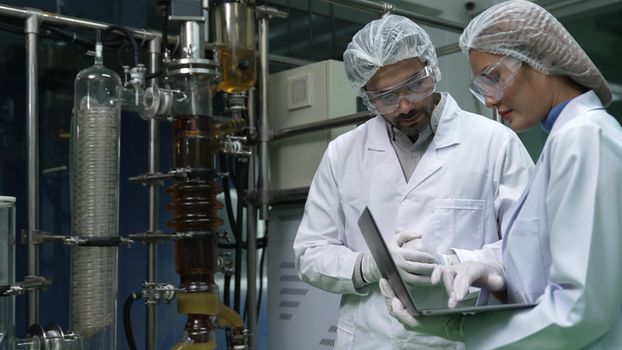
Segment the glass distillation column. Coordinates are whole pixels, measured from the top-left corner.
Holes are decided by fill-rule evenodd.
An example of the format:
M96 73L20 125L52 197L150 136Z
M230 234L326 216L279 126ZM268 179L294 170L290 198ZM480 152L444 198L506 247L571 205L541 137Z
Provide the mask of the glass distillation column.
M121 103L121 80L115 72L103 66L102 43L97 41L94 65L79 72L75 80L74 113L72 121L72 234L83 237L110 237L118 234L119 138ZM116 349L116 300L117 278L117 249L113 247L99 247L73 246L71 256L70 321L72 330L81 335L84 349Z
M210 13L213 36L220 60L222 77L217 89L227 93L233 93L247 90L254 86L256 78L255 67L255 22L254 1L248 0L216 0Z
M216 180L215 158L219 148L219 138L223 128L215 123L212 116L212 96L220 76L216 61L203 58L203 44L202 31L198 22L188 21L181 25L181 46L182 58L170 61L167 65L171 85L183 97L176 100L173 106L174 124L174 167L184 174L175 178L175 182L168 190L172 200L168 207L173 216L168 224L178 235L187 237L176 241L176 271L180 276L182 293L177 294L178 312L189 315L182 338L172 349L182 349L211 350L216 348L215 327L232 327L234 332L242 333L244 328L241 318L218 300L218 289L213 276L219 269L217 265L217 231L224 221L216 215L224 205L215 198L223 190Z

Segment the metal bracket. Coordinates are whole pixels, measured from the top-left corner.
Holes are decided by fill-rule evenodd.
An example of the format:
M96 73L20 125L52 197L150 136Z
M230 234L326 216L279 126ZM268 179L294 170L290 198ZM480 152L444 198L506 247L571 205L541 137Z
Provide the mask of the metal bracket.
M240 350L249 350L249 340L251 334L248 329L244 329L240 330L239 329L227 328L225 332L225 335L228 340L228 344L231 344L229 349Z
M238 136L226 135L224 140L221 141L220 147L221 151L225 154L230 154L239 156L248 157L252 155L252 152L247 149L244 146L247 139L245 136Z
M45 349L52 348L50 349L64 348L65 342L73 342L80 337L73 332L65 333L63 332L61 327L57 324L52 324L44 331L42 327L37 324L33 324L28 328L27 334L29 338L38 339L35 343L39 345L34 347L31 345L30 349Z
M202 168L195 168L188 167L184 168L179 168L173 169L166 174L160 173L149 173L132 177L131 176L128 180L132 182L140 182L144 185L155 184L161 184L162 180L169 179L184 179L189 177L194 174L200 175L201 174L207 174L208 176L215 177L221 175L213 169L209 168L206 169Z
M130 245L134 242L130 239L124 238L118 235L98 236L94 237L90 236L68 235L56 235L48 232L37 230L32 230L32 244L38 245L50 242L61 242L64 244L74 246L99 247L119 247L121 244ZM26 230L22 230L22 243L25 244L28 242L28 234Z
M269 19L274 17L279 18L286 18L288 17L288 13L283 11L281 11L275 8L261 5L262 6L256 6L255 9L257 17L262 18L264 17Z
M170 303L181 290L168 283L148 282L144 282L143 285L141 294L146 304Z
M9 296L20 295L24 293L29 290L41 290L46 288L53 282L41 276L25 276L24 281L11 285L4 286L0 286L0 296Z
M217 258L217 262L218 266L223 273L230 276L234 274L235 272L233 261L233 258L231 252L221 252Z
M155 231L147 231L129 235L129 239L143 243L148 242L154 242L164 240L172 240L174 241L188 239L196 239L211 236L215 234L220 234L217 232L184 232L166 233L162 231L157 230Z

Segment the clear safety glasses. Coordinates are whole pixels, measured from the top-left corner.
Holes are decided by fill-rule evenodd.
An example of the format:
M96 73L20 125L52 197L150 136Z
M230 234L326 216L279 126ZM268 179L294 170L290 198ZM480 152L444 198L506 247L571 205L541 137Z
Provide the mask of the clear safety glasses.
M489 66L476 76L471 82L469 88L472 94L479 99L481 103L486 104L486 97L496 102L500 101L503 96L505 88L514 80L521 65L521 61L510 56L506 55L493 64Z
M373 91L363 91L363 97L370 110L374 110L382 114L388 114L393 112L399 108L400 99L405 98L412 102L420 101L431 95L436 89L435 80L432 74L432 69L426 66L425 68L408 79L396 85L383 90Z

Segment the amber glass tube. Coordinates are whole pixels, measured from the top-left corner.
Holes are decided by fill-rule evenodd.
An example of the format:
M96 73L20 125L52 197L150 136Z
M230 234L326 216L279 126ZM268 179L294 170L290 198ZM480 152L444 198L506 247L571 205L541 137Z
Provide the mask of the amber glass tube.
M216 231L224 222L216 214L224 205L215 198L222 192L221 186L216 182L215 159L217 144L214 138L214 124L211 116L183 115L176 117L174 127L175 138L174 153L174 168L191 168L192 172L185 178L178 178L168 190L172 200L168 207L173 217L168 224L176 233L212 233L195 238L176 241L176 271L180 275L181 287L191 291L206 293L214 284L214 273L217 267L216 258L217 236ZM191 338L193 343L204 343L213 327L208 316L189 312L186 327L186 334Z
M216 199L217 195L222 192L222 188L215 180L215 172L214 163L216 148L216 143L213 137L213 123L212 118L205 116L178 116L175 121L175 140L174 167L179 168L191 167L193 171L187 178L178 179L168 191L172 198L169 208L173 215L173 219L168 224L177 232L215 232L224 221L216 214L224 205ZM213 272L216 267L215 251L217 238L214 234L194 239L181 240L177 242L176 263L177 271L181 278L183 288L190 282L213 283Z

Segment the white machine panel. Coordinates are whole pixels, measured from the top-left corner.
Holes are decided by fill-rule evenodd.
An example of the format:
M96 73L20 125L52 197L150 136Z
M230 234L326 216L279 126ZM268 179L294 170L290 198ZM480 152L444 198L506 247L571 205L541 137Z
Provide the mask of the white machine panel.
M295 270L295 260L292 245L303 214L303 204L274 206L270 212L270 231L268 247L268 350L314 349L332 349L335 343L340 295L329 293L306 284L297 277Z
M275 130L352 114L356 112L356 93L348 82L342 61L327 60L273 74L269 78L269 105L270 127ZM270 155L271 189L280 190L308 187L329 141L340 134L355 127L351 126L325 131L319 131L271 142Z

